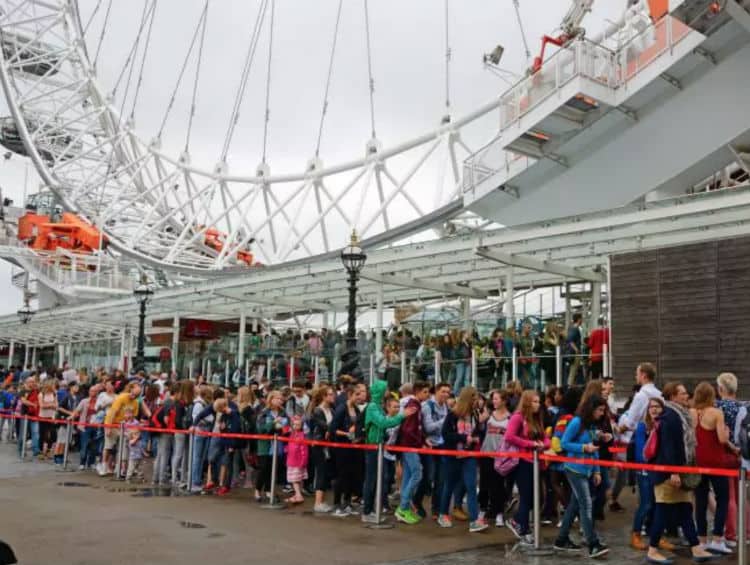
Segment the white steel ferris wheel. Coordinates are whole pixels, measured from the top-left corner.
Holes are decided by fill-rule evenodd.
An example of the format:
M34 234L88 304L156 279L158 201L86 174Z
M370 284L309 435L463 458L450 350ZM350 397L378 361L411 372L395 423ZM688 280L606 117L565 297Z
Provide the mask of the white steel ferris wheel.
M205 0L176 74L171 97L156 134L148 139L136 131L134 119L155 26L157 0L146 0L136 8L141 16L127 58L111 91L103 89L97 75L101 44L109 25L112 0L100 0L84 15L77 0L1 0L0 5L0 33L2 44L0 77L11 116L0 123L0 142L8 149L29 156L44 183L67 210L77 214L104 233L104 242L110 250L156 268L206 276L262 264L282 263L330 252L342 244L341 232L353 229L370 241L392 240L418 226L432 226L461 209L461 161L474 151L461 136L462 129L482 118L495 121L499 97L458 120L450 116L448 1L445 5L446 112L436 129L392 147L384 147L376 135L374 87L367 0L361 6L365 20L371 135L360 158L332 165L324 164L320 149L337 46L343 0L339 0L331 35L326 80L315 151L304 169L282 174L272 170L266 156L275 18L275 0L259 0L226 131L215 168L197 166L191 157L196 101L207 87L201 81L210 12L220 6ZM253 64L264 68L265 110L262 153L252 174L236 174L228 159ZM191 98L183 150L176 156L163 148L162 134L179 90ZM415 180L430 161L439 173L430 185ZM266 61L257 56L261 35L265 41ZM100 21L100 37L94 37L92 21ZM394 159L408 165L399 170L392 165Z

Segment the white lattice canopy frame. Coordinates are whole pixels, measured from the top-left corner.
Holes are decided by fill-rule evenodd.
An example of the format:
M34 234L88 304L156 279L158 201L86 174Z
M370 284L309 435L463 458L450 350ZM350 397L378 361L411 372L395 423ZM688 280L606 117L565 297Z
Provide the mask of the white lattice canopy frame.
M332 251L344 241L340 235L355 228L364 240L422 218L428 226L432 214L460 198L461 176L460 162L473 151L460 136L463 127L481 118L496 121L497 100L456 121L445 117L435 130L388 149L375 137L365 143L362 158L328 167L319 156L311 159L302 171L274 175L264 158L253 175L233 174L225 145L216 167L209 171L192 164L189 145L178 157L164 152L159 135L148 141L135 131L134 122L112 92L105 92L97 80L96 65L75 0L1 0L0 5L0 30L3 46L0 76L12 119L2 123L4 139L13 138L33 162L42 179L69 210L77 213L106 233L111 249L154 267L186 273L209 273L246 268L250 262L279 263ZM146 2L138 39L145 42L155 2ZM424 182L424 170L438 171L429 187ZM260 17L268 18L269 0L262 0Z

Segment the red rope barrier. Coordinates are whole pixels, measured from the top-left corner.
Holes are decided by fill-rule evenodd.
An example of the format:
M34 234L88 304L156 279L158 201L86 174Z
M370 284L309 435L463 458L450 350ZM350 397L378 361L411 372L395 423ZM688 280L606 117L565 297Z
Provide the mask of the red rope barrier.
M574 463L583 465L668 473L686 473L729 477L734 478L739 477L739 469L727 469L691 466L659 465L585 458L579 458L541 453L540 460L550 462ZM414 453L458 457L511 458L531 461L533 457L531 451L513 452L491 452L451 450L427 448L416 448L397 446L384 446L387 451L397 453ZM276 436L278 440L284 443L300 443L311 446L320 446L338 449L356 449L368 451L376 450L377 446L373 444L357 444L305 439L293 439L282 436ZM0 413L0 418L13 419L21 419L67 425L69 422L78 427L111 428L119 428L119 424L81 423L73 420L44 418ZM275 435L261 434L218 433L194 429L195 436L245 440L253 439L272 441ZM189 434L190 430L165 429L139 426L139 430L157 433L182 434ZM614 453L621 453L627 450L623 447L614 447L609 450Z

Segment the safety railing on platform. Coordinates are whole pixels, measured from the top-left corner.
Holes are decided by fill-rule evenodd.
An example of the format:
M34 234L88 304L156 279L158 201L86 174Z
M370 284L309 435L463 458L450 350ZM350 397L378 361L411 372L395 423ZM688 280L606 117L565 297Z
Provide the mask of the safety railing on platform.
M546 60L539 71L521 80L502 95L499 105L500 131L496 138L464 161L463 176L463 192L469 192L484 180L499 173L498 186L536 161L504 149L509 143L505 132L522 118L579 75L614 89L624 86L642 70L676 45L689 34L691 28L673 17L666 16L645 29L615 51L585 39L577 39L569 45L561 48Z

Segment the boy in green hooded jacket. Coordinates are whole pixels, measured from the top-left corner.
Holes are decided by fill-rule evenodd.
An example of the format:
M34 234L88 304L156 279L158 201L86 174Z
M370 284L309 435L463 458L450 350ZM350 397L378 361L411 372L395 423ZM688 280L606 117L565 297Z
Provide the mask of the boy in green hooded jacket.
M383 406L383 402L387 389L387 383L382 380L376 380L370 390L371 399L365 410L365 437L368 444L379 444L383 442L386 429L400 425L405 418L414 414L417 410L412 407L407 409L402 413L392 417L386 416ZM365 451L365 477L363 497L364 503L362 521L375 523L374 504L378 461L377 456L377 450Z

